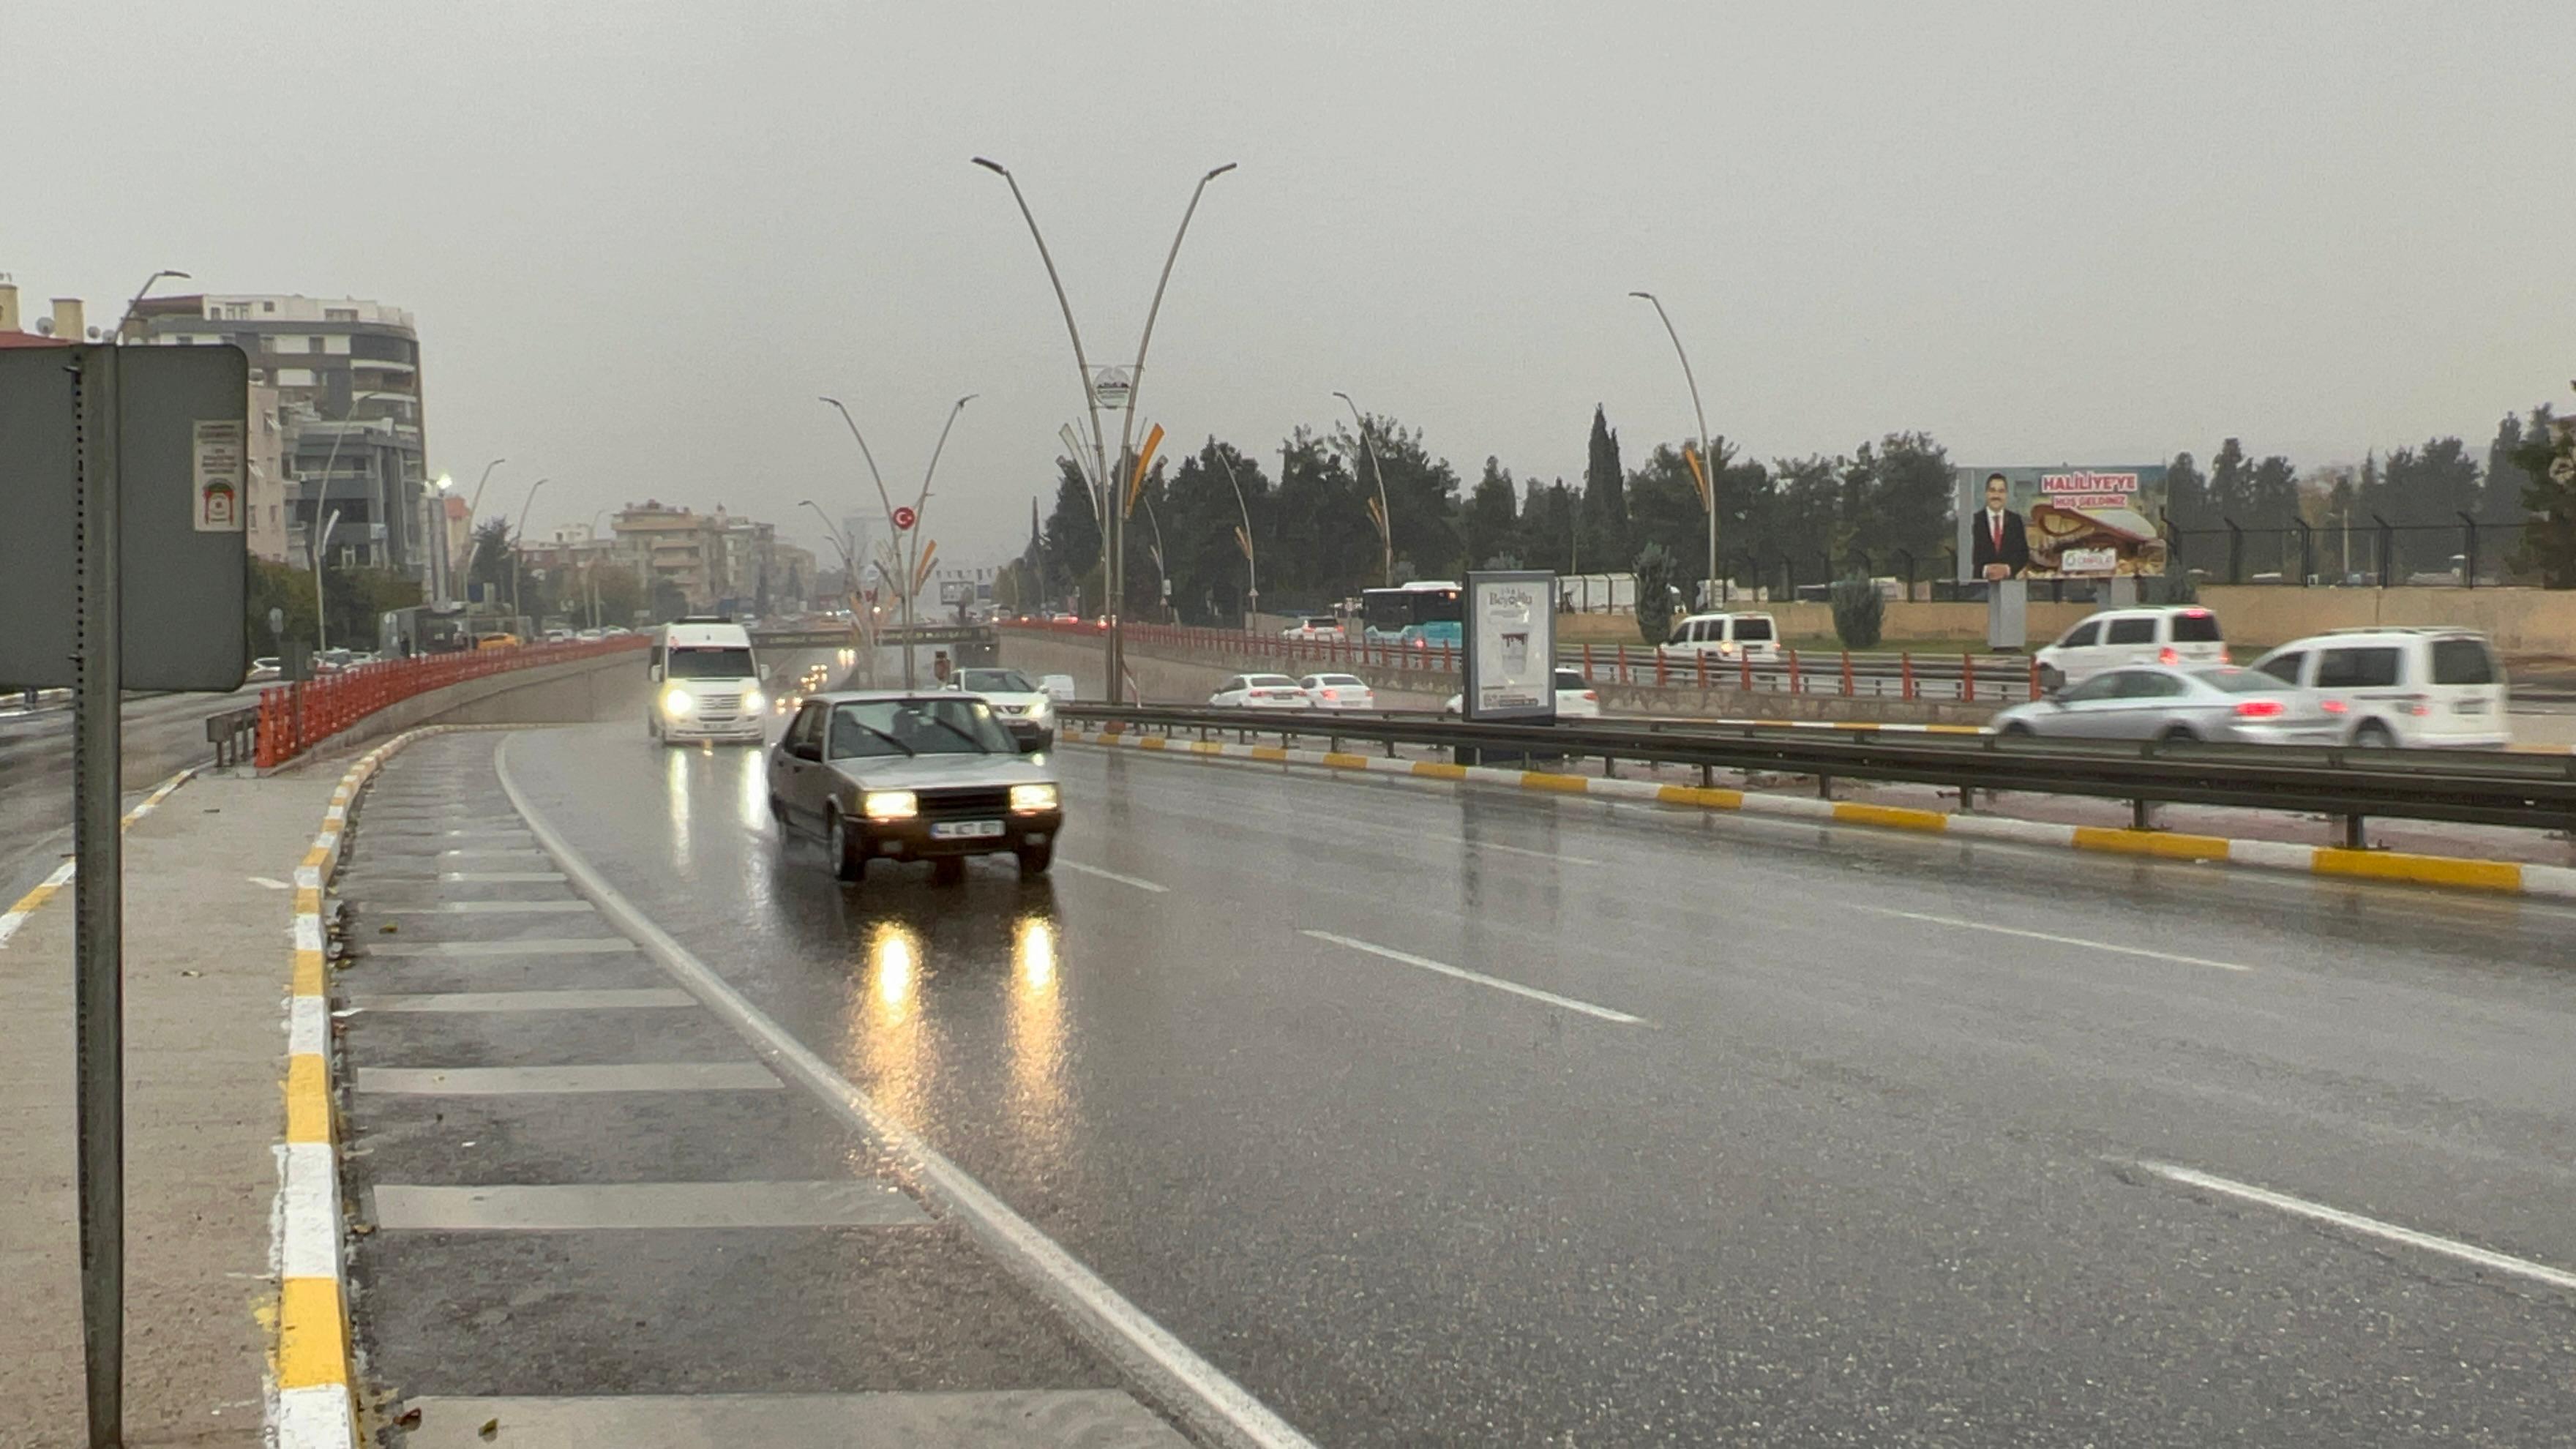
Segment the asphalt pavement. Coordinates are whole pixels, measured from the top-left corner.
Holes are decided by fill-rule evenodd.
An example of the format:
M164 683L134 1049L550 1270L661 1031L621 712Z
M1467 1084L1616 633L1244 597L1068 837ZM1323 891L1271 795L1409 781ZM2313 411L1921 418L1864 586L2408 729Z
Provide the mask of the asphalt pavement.
M502 756L530 805L591 868L787 1032L1196 1353L1320 1444L2554 1443L2576 1419L2576 1216L2569 1213L2576 914L2544 905L1263 767L1060 750L1070 823L1049 889L987 864L950 889L898 868L840 887L812 847L775 838L756 750L662 750L617 724L511 736ZM794 1359L822 1332L866 1342L877 1294L853 1265L818 1256L810 1271L850 1290L794 1301L789 1325L719 1303L668 1352L721 1359L764 1335ZM644 1131L660 1146L742 1128L681 1116L565 1126L555 1169L614 1176ZM609 985L605 957L532 966L510 984ZM492 1347L427 1336L420 1351L469 1361Z
M0 906L17 899L72 851L72 711L50 701L37 712L0 717ZM257 703L258 686L226 694L162 694L129 696L121 705L122 781L129 800L185 766L212 760L203 722L207 716Z

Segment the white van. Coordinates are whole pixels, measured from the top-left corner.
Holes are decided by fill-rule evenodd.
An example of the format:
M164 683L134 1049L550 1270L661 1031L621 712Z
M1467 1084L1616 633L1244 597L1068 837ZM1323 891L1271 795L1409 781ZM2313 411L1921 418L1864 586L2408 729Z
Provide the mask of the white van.
M762 743L768 702L748 631L727 618L686 617L665 626L653 642L648 668L653 687L647 706L648 733L662 742L724 741Z
M2218 619L2209 609L2196 606L2163 606L2106 610L2086 617L2053 643L2038 650L2034 656L2043 689L2052 692L2081 683L2106 670L2141 665L2184 667L2222 665L2230 662Z
M1710 654L1732 662L1745 658L1758 663L1775 661L1779 656L1779 634L1773 617L1766 613L1717 612L1689 615L1676 624L1664 651L1687 655Z
M2329 743L2436 748L2501 748L2511 741L2505 673L2485 638L2471 630L2440 628L2380 627L2338 630L2285 644L2256 660L2254 668L2310 692L2322 723L2318 738Z

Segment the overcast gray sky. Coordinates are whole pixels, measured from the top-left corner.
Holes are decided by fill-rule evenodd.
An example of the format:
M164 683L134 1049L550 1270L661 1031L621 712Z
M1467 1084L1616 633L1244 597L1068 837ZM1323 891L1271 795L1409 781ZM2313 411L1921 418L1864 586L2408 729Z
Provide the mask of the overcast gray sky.
M532 531L645 496L772 517L820 546L801 497L875 506L852 447L816 393L848 398L899 488L915 484L949 400L977 392L951 443L931 521L947 562L991 562L1015 546L1080 396L1059 316L1007 188L968 159L990 154L1016 169L1056 253L1095 358L1132 352L1162 252L1195 177L1217 162L1242 163L1210 188L1167 298L1142 399L1181 447L1214 433L1258 453L1299 423L1330 424L1336 387L1414 426L1470 480L1488 453L1523 475L1579 475L1591 408L1605 402L1632 459L1691 425L1668 343L1633 287L1661 291L1694 351L1713 426L1761 457L1843 450L1889 429L1929 429L1965 462L2145 462L2233 435L2311 463L2457 431L2481 447L2500 412L2564 397L2576 356L2574 89L2556 80L2565 0L2515 5L2209 4L732 4L1 4L11 74L0 85L0 263L31 297L86 295L102 323L154 267L188 269L202 289L360 295L412 308L422 331L433 466L466 476L503 454L486 512L551 474Z

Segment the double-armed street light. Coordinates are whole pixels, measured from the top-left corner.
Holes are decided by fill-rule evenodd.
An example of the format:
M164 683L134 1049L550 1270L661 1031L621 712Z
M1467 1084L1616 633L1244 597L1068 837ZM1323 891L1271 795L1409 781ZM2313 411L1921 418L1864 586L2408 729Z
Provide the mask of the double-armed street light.
M887 548L894 557L898 577L889 576L901 600L901 622L904 633L904 684L908 690L917 686L914 632L915 598L920 582L924 528L923 519L937 465L958 415L979 393L959 397L951 407L930 457L918 495L908 510L893 503L869 446L845 403L827 396L818 399L837 411L857 444L885 509L889 533Z
M1352 414L1362 447L1375 481L1377 492L1376 520L1381 534L1383 582L1390 589L1395 583L1392 568L1392 522L1383 476L1383 471L1373 447L1366 421L1349 393L1337 390L1332 394L1343 400Z
M1705 415L1689 359L1676 329L1659 298L1650 292L1632 291L1629 296L1649 301L1654 307L1675 347L1692 400L1699 437L1699 456L1693 470L1707 516L1706 607L1714 607L1718 585L1718 541L1715 491L1720 460L1712 453Z
M1121 379L1113 368L1095 375L1050 252L1013 172L996 161L975 156L973 163L1005 179L1037 246L1070 336L1090 418L1095 484L1103 494L1103 570L1108 622L1106 693L1111 704L1125 701L1123 630L1124 576L1124 508L1118 485L1111 472L1100 422L1104 384L1125 390L1107 400L1106 406L1125 410L1119 455L1122 471L1130 466L1136 406L1153 329L1177 255L1205 188L1215 178L1236 168L1232 162L1210 169L1198 181L1167 253L1147 314L1134 361Z
M526 520L536 494L551 478L541 478L530 487L522 506L517 525L509 541L512 566L512 615L523 623L520 592L521 556L524 545L524 531Z

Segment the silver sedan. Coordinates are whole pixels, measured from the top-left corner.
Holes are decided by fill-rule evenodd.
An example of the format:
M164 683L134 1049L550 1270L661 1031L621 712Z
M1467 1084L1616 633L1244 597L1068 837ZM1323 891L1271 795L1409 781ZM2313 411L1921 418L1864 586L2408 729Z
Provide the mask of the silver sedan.
M1991 722L1994 732L2008 735L2145 740L2193 740L2275 744L2296 742L2316 727L2304 694L2270 675L2239 667L2134 666L2105 672L2054 696L2003 711Z

